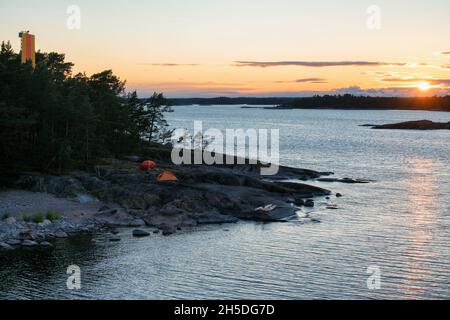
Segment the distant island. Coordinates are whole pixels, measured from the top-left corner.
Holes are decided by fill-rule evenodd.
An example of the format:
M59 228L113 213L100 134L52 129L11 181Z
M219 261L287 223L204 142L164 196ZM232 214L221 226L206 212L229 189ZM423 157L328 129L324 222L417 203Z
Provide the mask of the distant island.
M366 110L420 110L443 111L450 111L450 96L438 97L380 97L358 96L348 94L344 95L333 95L317 96L306 98L301 98L280 104L276 109L345 109L354 110L359 109Z
M268 109L278 109L282 110L289 109L341 109L356 110L360 109L365 110L419 110L442 111L450 111L450 96L438 97L381 97L357 96L346 94L344 95L328 95L298 98L288 97L248 97L232 98L228 97L206 98L184 98L170 99L173 105L198 105L202 106L213 105L238 105L242 104L251 105L271 105L276 107L264 107Z
M369 126L373 129L390 129L413 130L450 130L450 122L445 123L429 121L430 120L420 120L418 121L410 121L392 124L378 125L363 125L365 126Z
M173 105L199 105L203 106L214 105L244 105L242 104L251 105L278 105L291 102L299 98L287 97L239 97L235 98L227 97L216 97L214 98L176 98L170 99Z

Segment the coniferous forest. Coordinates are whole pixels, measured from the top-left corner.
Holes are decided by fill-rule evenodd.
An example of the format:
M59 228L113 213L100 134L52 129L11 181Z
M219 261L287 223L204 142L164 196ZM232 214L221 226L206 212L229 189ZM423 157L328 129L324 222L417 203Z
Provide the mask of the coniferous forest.
M65 60L65 54L38 52L36 56L37 65L34 70L30 63L22 65L20 55L14 52L9 42L1 44L0 61L0 176L4 183L18 172L35 170L57 172L77 168L83 168L95 163L101 158L137 152L150 143L165 141L171 135L164 117L164 112L171 111L167 101L162 94L155 93L151 98L143 100L138 98L136 92L125 93L125 84L110 69L89 76L83 73L73 74L73 64Z

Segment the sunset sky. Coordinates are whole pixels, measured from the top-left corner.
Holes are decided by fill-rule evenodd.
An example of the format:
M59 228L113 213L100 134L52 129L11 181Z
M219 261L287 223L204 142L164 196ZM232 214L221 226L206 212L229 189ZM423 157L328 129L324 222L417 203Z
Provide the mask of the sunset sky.
M0 40L11 40L15 51L19 51L18 31L27 30L36 35L36 48L46 52L54 51L66 54L67 59L75 64L75 71L89 74L110 68L127 83L127 90L137 89L141 96L146 96L155 91L162 91L169 97L254 96L307 96L316 93L348 93L382 95L426 95L450 93L450 0L411 1L375 0L368 1L236 0L163 0L96 1L72 0L15 1L0 0ZM68 5L78 5L81 10L81 30L71 30L67 27ZM371 29L366 25L370 15L366 10L372 5L377 5L381 11L380 29Z

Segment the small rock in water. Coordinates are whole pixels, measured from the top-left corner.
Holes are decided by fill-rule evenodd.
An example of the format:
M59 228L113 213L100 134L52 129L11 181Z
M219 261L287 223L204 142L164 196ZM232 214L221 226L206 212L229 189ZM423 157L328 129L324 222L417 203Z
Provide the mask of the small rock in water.
M56 231L58 232L54 232L56 233L54 234L56 238L67 238L68 236L68 234L66 232L62 231Z
M305 203L306 202L302 199L295 199L294 205L295 204L297 206L303 206Z
M129 225L131 227L141 227L145 226L145 221L141 219L136 219L132 221Z
M114 236L110 238L110 241L113 242L117 242L121 241L121 238L118 236Z
M161 232L158 230L154 230L153 232L154 234L158 234Z
M326 208L330 210L338 210L339 209L337 205L328 205Z
M305 208L306 207L314 207L315 205L314 201L310 199L308 200L304 203Z
M164 236L171 235L175 233L176 233L176 227L172 225L166 224L164 223L159 226L159 228Z
M150 236L150 233L147 232L143 230L137 229L133 231L133 236L136 237L145 237Z
M344 196L340 193L336 193L336 197L341 198L339 197L343 197Z
M175 231L171 230L163 230L162 233L163 236L167 236L171 235L175 233Z
M112 231L111 229L111 234L115 235L119 235L120 233L117 229L113 229Z
M38 246L38 243L34 241L30 240L25 240L22 242L22 246L27 247L33 247Z
M344 178L340 179L336 178L320 178L316 180L322 182L337 182L349 184L366 184L371 182L372 181L360 179Z

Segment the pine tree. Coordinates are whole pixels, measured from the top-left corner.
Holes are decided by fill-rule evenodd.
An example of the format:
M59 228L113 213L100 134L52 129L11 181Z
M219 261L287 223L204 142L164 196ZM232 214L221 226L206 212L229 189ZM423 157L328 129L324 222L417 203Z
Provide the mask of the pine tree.
M148 141L161 142L165 142L171 135L172 131L168 129L169 125L164 116L164 113L169 112L174 112L169 105L168 100L164 98L163 94L154 93L148 100L145 106L145 113L144 117L146 130L145 130Z

